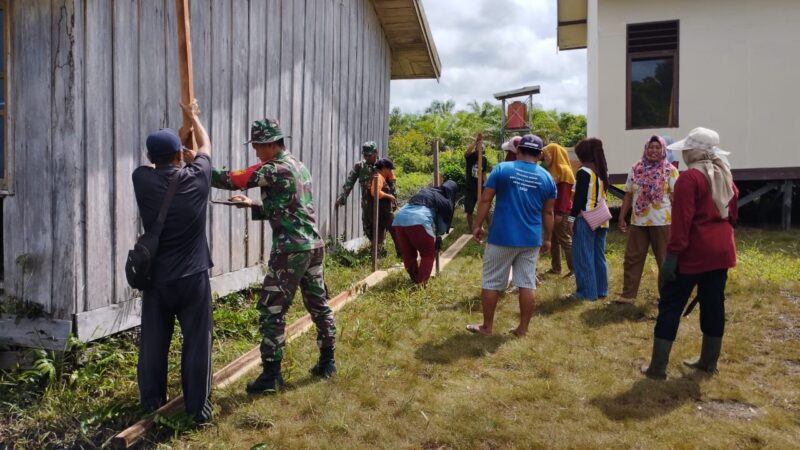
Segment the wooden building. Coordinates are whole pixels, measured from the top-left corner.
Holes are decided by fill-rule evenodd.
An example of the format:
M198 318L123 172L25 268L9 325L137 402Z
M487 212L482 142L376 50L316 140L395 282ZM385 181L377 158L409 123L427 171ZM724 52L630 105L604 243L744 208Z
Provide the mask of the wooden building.
M181 126L179 69L177 63L176 9L174 0L0 0L2 34L0 130L3 154L0 159L3 313L0 317L0 342L60 349L70 333L89 341L139 324L140 294L128 287L124 278L124 260L140 229L130 175L145 160L144 139L152 129ZM335 197L348 170L360 156L360 142L375 139L384 153L388 140L389 86L392 79L440 77L438 56L419 0L190 0L194 87L212 140L214 165L239 168L256 162L254 152L244 145L251 120L276 116L289 136L288 146L312 172L321 233L327 234L334 228L352 238L360 234L360 207L355 194L338 216L338 227L333 226ZM212 287L220 296L259 281L270 250L271 232L267 223L249 221L246 212L219 205L209 205L208 235L213 258ZM39 305L41 312L30 319L7 314L21 305ZM226 197L228 192L212 191L212 197Z

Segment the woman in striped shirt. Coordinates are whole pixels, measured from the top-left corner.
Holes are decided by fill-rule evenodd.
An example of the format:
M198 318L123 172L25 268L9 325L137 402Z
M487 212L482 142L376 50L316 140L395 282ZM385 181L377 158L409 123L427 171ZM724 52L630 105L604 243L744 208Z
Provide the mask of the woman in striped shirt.
M568 220L570 232L573 236L572 247L572 256L577 288L574 296L579 299L593 301L608 296L608 276L605 255L605 245L608 228L608 221L593 231L581 216L582 212L596 208L601 199L605 200L608 181L607 166L601 139L589 138L583 140L576 145L575 152L582 165L576 176L575 190L572 207Z

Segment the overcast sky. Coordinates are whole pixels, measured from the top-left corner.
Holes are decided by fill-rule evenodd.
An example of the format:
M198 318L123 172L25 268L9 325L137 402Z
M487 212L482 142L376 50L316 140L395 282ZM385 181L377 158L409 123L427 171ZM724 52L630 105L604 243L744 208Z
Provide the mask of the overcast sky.
M492 93L512 90L531 85L539 85L542 93L534 96L534 102L547 109L585 114L587 90L586 67L586 50L557 51L556 38L556 0L422 0L442 65L441 80L400 80L391 82L391 108L400 107L403 112L421 112L434 100L455 100L457 110L466 109L468 103L474 100L495 102Z

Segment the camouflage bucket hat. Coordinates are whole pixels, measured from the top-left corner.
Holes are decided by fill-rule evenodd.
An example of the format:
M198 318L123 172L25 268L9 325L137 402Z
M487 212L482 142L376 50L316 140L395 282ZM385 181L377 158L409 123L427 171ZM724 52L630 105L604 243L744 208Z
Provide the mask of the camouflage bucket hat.
M372 141L367 141L362 144L362 154L370 154L374 153L378 151L377 144L376 142Z
M272 119L266 118L254 122L251 126L250 139L244 143L245 145L253 143L258 144L265 144L274 142L285 138L279 124L278 119Z

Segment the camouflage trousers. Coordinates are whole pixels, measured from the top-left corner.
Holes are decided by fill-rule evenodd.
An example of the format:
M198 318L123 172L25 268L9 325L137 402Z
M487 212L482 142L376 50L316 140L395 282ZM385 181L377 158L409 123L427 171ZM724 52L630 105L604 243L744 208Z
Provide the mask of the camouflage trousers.
M364 198L362 197L361 205L362 213L362 228L365 238L366 236L371 242L373 238L373 209L371 203L372 199L368 197Z
M308 251L272 254L268 263L268 272L264 279L260 301L257 306L260 315L259 320L262 339L260 346L262 361L267 362L282 360L285 346L285 316L299 286L302 294L303 302L317 328L317 346L321 348L326 347L334 347L336 330L334 316L328 305L328 297L323 274L324 249L320 248Z

